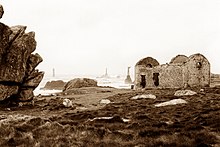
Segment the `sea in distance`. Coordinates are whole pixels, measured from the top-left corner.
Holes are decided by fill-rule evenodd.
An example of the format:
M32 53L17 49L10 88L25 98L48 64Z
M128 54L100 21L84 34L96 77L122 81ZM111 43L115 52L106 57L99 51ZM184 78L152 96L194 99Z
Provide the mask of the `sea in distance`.
M100 86L108 86L116 88L120 88L129 89L131 88L131 84L125 84L125 80L126 76L117 76L119 75L113 76L104 76L86 75L76 75L78 76L70 75L63 75L51 76L45 75L43 79L39 85L34 91L34 95L36 96L40 94L41 95L49 95L57 93L62 91L63 90L59 90L53 89L55 90L49 90L43 89L43 88L48 81L54 81L61 80L65 82L67 82L73 79L78 78L88 78L93 79L97 81L97 85Z

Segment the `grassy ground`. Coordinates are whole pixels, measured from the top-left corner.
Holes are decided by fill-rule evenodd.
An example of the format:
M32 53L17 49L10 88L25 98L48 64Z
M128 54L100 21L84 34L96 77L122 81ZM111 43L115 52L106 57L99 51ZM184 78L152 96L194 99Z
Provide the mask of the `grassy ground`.
M135 91L131 90L122 90L111 88L82 88L73 90L68 93L64 93L56 96L40 97L35 97L35 106L27 106L6 108L0 108L0 146L90 146L178 146L220 146L220 89L216 88L205 88L203 93L194 88L198 93L192 96L184 96L180 97L188 103L170 106L156 107L153 105L163 102L174 99L179 97L174 96L176 89ZM130 98L140 94L153 94L158 97L155 99L141 99L133 100ZM62 105L63 99L67 98L73 101L73 107L67 108ZM100 104L100 99L110 99L111 104Z

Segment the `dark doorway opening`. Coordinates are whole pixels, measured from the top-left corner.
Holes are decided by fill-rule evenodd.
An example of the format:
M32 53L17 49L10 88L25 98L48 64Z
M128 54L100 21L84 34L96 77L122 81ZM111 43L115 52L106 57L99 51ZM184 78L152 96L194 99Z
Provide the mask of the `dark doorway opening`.
M146 86L146 76L145 75L141 75L141 83L140 84L142 88L145 88Z
M159 86L159 73L153 73L153 78L154 84L155 86Z

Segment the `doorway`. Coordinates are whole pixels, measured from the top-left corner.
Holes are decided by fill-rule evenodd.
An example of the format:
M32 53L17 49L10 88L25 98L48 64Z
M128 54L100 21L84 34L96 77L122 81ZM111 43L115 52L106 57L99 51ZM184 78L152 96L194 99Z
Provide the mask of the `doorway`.
M159 86L159 73L153 73L153 78L154 84L155 86Z
M145 88L146 86L146 75L141 75L141 80L140 84L142 88Z

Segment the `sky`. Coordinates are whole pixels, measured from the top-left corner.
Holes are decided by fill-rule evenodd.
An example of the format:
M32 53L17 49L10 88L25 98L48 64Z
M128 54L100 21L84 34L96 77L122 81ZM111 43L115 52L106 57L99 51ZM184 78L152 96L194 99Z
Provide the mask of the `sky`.
M69 75L103 75L107 67L109 75L127 75L127 66L131 67L131 74L133 74L135 64L141 59L150 56L158 60L160 64L169 63L172 58L179 54L183 54L189 56L196 53L201 53L211 62L211 72L216 73L220 73L220 56L220 0L62 0L0 0L5 12L1 21L9 26L20 25L28 26L26 32L34 31L37 44L36 52L40 54L44 61L38 66L38 70L45 71L46 75L52 75L52 70L54 67L56 74Z

